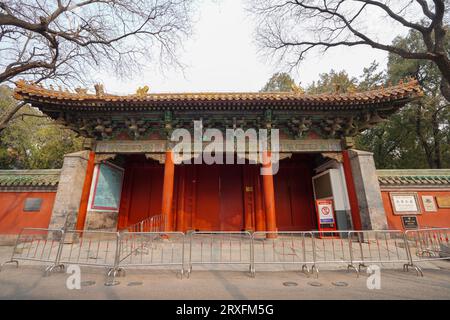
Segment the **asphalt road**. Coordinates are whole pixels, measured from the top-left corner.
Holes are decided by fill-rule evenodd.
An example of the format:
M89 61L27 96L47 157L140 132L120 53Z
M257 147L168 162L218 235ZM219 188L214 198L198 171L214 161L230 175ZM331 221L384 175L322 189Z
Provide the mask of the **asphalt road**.
M381 289L368 289L366 284L368 275L363 273L358 279L354 274L343 271L321 271L318 279L296 272L258 272L255 278L250 278L245 272L235 271L194 271L189 278L180 279L174 271L148 270L143 271L129 270L126 276L117 279L121 282L115 286L105 286L105 274L103 269L81 268L81 290L66 288L66 281L70 275L65 273L56 273L48 277L43 277L43 268L38 266L22 266L17 269L8 265L0 274L0 299L203 299L256 299L260 300L273 299L450 299L450 262L441 262L440 269L424 270L424 277L417 277L414 271L407 273L400 270L381 270Z

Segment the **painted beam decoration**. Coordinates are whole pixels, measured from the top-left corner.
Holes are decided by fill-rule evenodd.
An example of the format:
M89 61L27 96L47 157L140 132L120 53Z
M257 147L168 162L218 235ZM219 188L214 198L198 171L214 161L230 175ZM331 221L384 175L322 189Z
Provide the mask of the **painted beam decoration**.
M240 128L245 130L249 128L279 129L281 139L301 140L306 139L340 139L353 136L383 121L407 103L424 95L416 80L411 79L395 86L363 92L336 93L313 95L300 92L232 93L187 93L167 94L149 93L145 90L141 90L132 95L120 96L106 93L103 88L91 94L87 89L77 88L74 92L44 88L40 85L21 80L16 83L15 98L29 103L60 123L75 131L82 136L99 140L165 140L172 130L178 128L193 129L193 120L202 120L205 128L217 128L223 130L229 128Z
M136 153L144 153L148 154L157 153L165 153L167 145L165 140L132 141L128 140L108 140L106 141L98 141L95 145L95 150L96 154L125 153L131 154ZM279 151L282 153L297 152L338 152L342 151L342 144L341 140L333 139L296 140L290 140L284 139L280 141ZM210 142L204 142L203 147L208 145ZM248 146L246 143L246 151L248 151ZM190 150L194 150L194 144ZM237 148L235 144L235 152Z
M101 211L119 211L124 171L123 169L110 163L105 162L97 165L95 175L94 177L93 194L90 206L90 210Z

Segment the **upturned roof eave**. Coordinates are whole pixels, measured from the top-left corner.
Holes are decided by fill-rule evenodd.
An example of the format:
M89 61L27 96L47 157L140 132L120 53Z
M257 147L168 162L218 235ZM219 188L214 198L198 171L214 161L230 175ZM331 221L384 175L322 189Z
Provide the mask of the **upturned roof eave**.
M105 109L114 108L131 108L135 107L164 109L174 107L181 108L185 107L202 109L210 107L229 107L256 108L268 106L286 108L316 108L320 109L335 108L359 108L390 105L403 104L424 95L416 80L411 80L410 82L387 88L383 88L364 92L353 92L341 94L307 94L295 92L241 93L237 92L221 93L153 93L149 94L120 96L102 93L100 94L76 93L46 89L39 86L22 81L16 82L15 98L33 104L58 108L101 108Z

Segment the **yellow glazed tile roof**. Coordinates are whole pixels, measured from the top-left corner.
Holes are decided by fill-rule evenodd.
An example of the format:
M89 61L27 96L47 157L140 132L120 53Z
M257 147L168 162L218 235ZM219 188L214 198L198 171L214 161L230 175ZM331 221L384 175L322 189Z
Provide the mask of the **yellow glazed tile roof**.
M42 103L60 104L75 103L83 103L83 105L99 105L119 103L134 104L156 103L160 104L169 103L201 103L230 102L236 104L242 104L271 102L275 104L279 102L290 102L308 105L321 105L374 104L402 100L410 100L422 96L423 92L416 80L410 80L404 83L402 82L397 85L363 92L334 93L318 94L307 94L296 92L256 92L252 93L246 92L221 93L217 92L201 93L147 93L138 90L137 94L123 95L114 95L106 93L101 90L97 93L88 93L86 89L77 89L75 93L67 90L56 90L52 88L45 88L39 85L21 80L16 82L15 99L31 102L38 101Z

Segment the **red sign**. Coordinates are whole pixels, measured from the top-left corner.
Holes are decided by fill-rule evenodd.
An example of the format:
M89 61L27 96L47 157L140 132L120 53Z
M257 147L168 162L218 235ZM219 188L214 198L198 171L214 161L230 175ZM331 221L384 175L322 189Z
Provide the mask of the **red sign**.
M336 224L333 206L333 201L329 199L330 200L316 200L316 209L318 221L318 225L319 231L331 231L336 230Z

